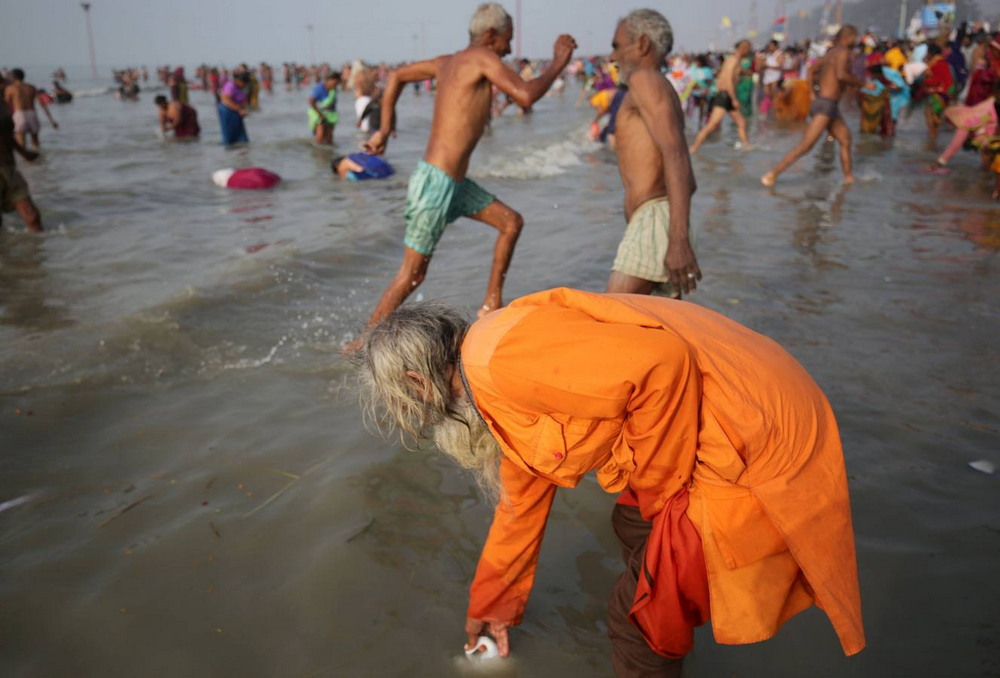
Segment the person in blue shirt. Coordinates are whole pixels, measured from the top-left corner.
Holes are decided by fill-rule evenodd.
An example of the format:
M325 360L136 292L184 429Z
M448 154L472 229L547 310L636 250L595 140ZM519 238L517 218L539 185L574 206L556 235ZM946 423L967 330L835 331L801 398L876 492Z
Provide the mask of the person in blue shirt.
M336 176L353 181L360 181L385 178L395 173L394 168L380 156L366 153L356 153L337 157L331 162L331 169Z
M334 71L327 74L323 81L316 84L311 93L309 99L308 119L312 133L317 144L333 145L334 128L339 119L339 115L336 109L337 88L342 80L339 72Z

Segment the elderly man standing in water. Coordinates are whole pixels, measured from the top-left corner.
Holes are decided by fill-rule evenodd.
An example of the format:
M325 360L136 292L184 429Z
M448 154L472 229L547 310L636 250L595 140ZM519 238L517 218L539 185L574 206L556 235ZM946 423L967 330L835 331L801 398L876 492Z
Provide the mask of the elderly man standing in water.
M576 44L570 35L562 35L555 41L553 58L545 72L528 82L503 64L501 58L509 54L514 25L508 13L496 2L478 6L469 24L470 46L459 52L407 65L390 73L384 92L380 127L365 145L369 153L384 153L393 127L394 107L406 83L437 79L437 89L430 137L424 157L410 179L406 207L405 249L402 264L379 301L369 321L369 328L398 307L422 282L437 243L448 224L463 216L485 223L498 231L486 295L480 310L481 315L502 306L502 286L523 222L522 216L466 176L470 157L489 120L493 85L525 108L542 98L570 60ZM349 352L361 344L359 340L345 348Z
M627 83L628 90L618 110L616 124L618 164L625 191L626 232L619 246L607 287L607 292L650 293L659 286L667 286L673 297L693 291L701 274L690 240L690 203L696 186L684 133L684 116L677 93L658 70L673 46L673 31L667 19L655 10L641 9L632 12L619 22L613 38L611 59L619 66L622 81Z
M504 656L510 652L509 627L520 623L531 591L542 541L556 489L574 487L592 470L605 491L620 495L611 518L627 566L612 590L607 615L614 670L619 677L680 676L682 658L693 648L693 628L710 619L717 642L742 645L771 638L788 619L815 604L827 614L847 655L865 647L846 472L836 421L823 392L796 360L773 341L699 305L644 295L598 294L562 288L527 296L469 326L453 309L430 302L402 307L368 332L358 359L367 414L416 437L432 437L446 454L474 473L498 506L472 584L465 630L470 650L488 629Z

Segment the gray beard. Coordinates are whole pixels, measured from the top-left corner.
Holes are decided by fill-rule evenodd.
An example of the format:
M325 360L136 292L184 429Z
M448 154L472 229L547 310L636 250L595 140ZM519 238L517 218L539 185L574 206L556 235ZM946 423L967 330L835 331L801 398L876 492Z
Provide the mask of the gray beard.
M502 454L501 449L469 400L463 396L452 405L453 415L445 415L433 428L433 438L439 449L463 468L472 471L481 490L491 503L496 504L502 496L502 488L499 475L499 465Z

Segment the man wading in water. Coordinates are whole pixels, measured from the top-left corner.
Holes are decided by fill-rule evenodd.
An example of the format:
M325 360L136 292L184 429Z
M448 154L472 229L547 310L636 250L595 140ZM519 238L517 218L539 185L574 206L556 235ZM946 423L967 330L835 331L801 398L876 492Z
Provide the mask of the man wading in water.
M487 290L479 316L501 307L503 282L523 223L522 216L466 177L469 159L489 120L493 84L524 108L540 100L569 62L576 44L570 35L562 35L555 41L553 58L545 73L527 82L503 64L501 58L509 53L513 30L511 18L498 3L480 4L469 23L470 45L461 52L407 65L390 73L385 89L380 127L364 146L371 153L383 154L386 149L397 101L406 83L437 79L437 90L430 137L424 157L410 178L406 207L405 249L401 267L383 294L368 323L369 328L401 305L423 280L436 245L447 224L463 216L482 222L499 230ZM360 347L360 339L344 348L349 353Z

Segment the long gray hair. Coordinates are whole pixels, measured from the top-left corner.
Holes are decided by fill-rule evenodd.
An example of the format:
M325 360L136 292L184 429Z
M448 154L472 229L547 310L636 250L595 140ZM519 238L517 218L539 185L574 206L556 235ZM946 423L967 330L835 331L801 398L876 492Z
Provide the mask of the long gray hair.
M499 462L501 450L467 396L453 395L451 384L454 371L459 369L460 348L469 323L451 307L437 302L429 301L402 306L366 332L362 350L354 358L358 364L362 406L366 421L384 435L397 431L405 447L421 439L433 439L439 448L465 469L471 470L484 493L494 504L500 497Z

